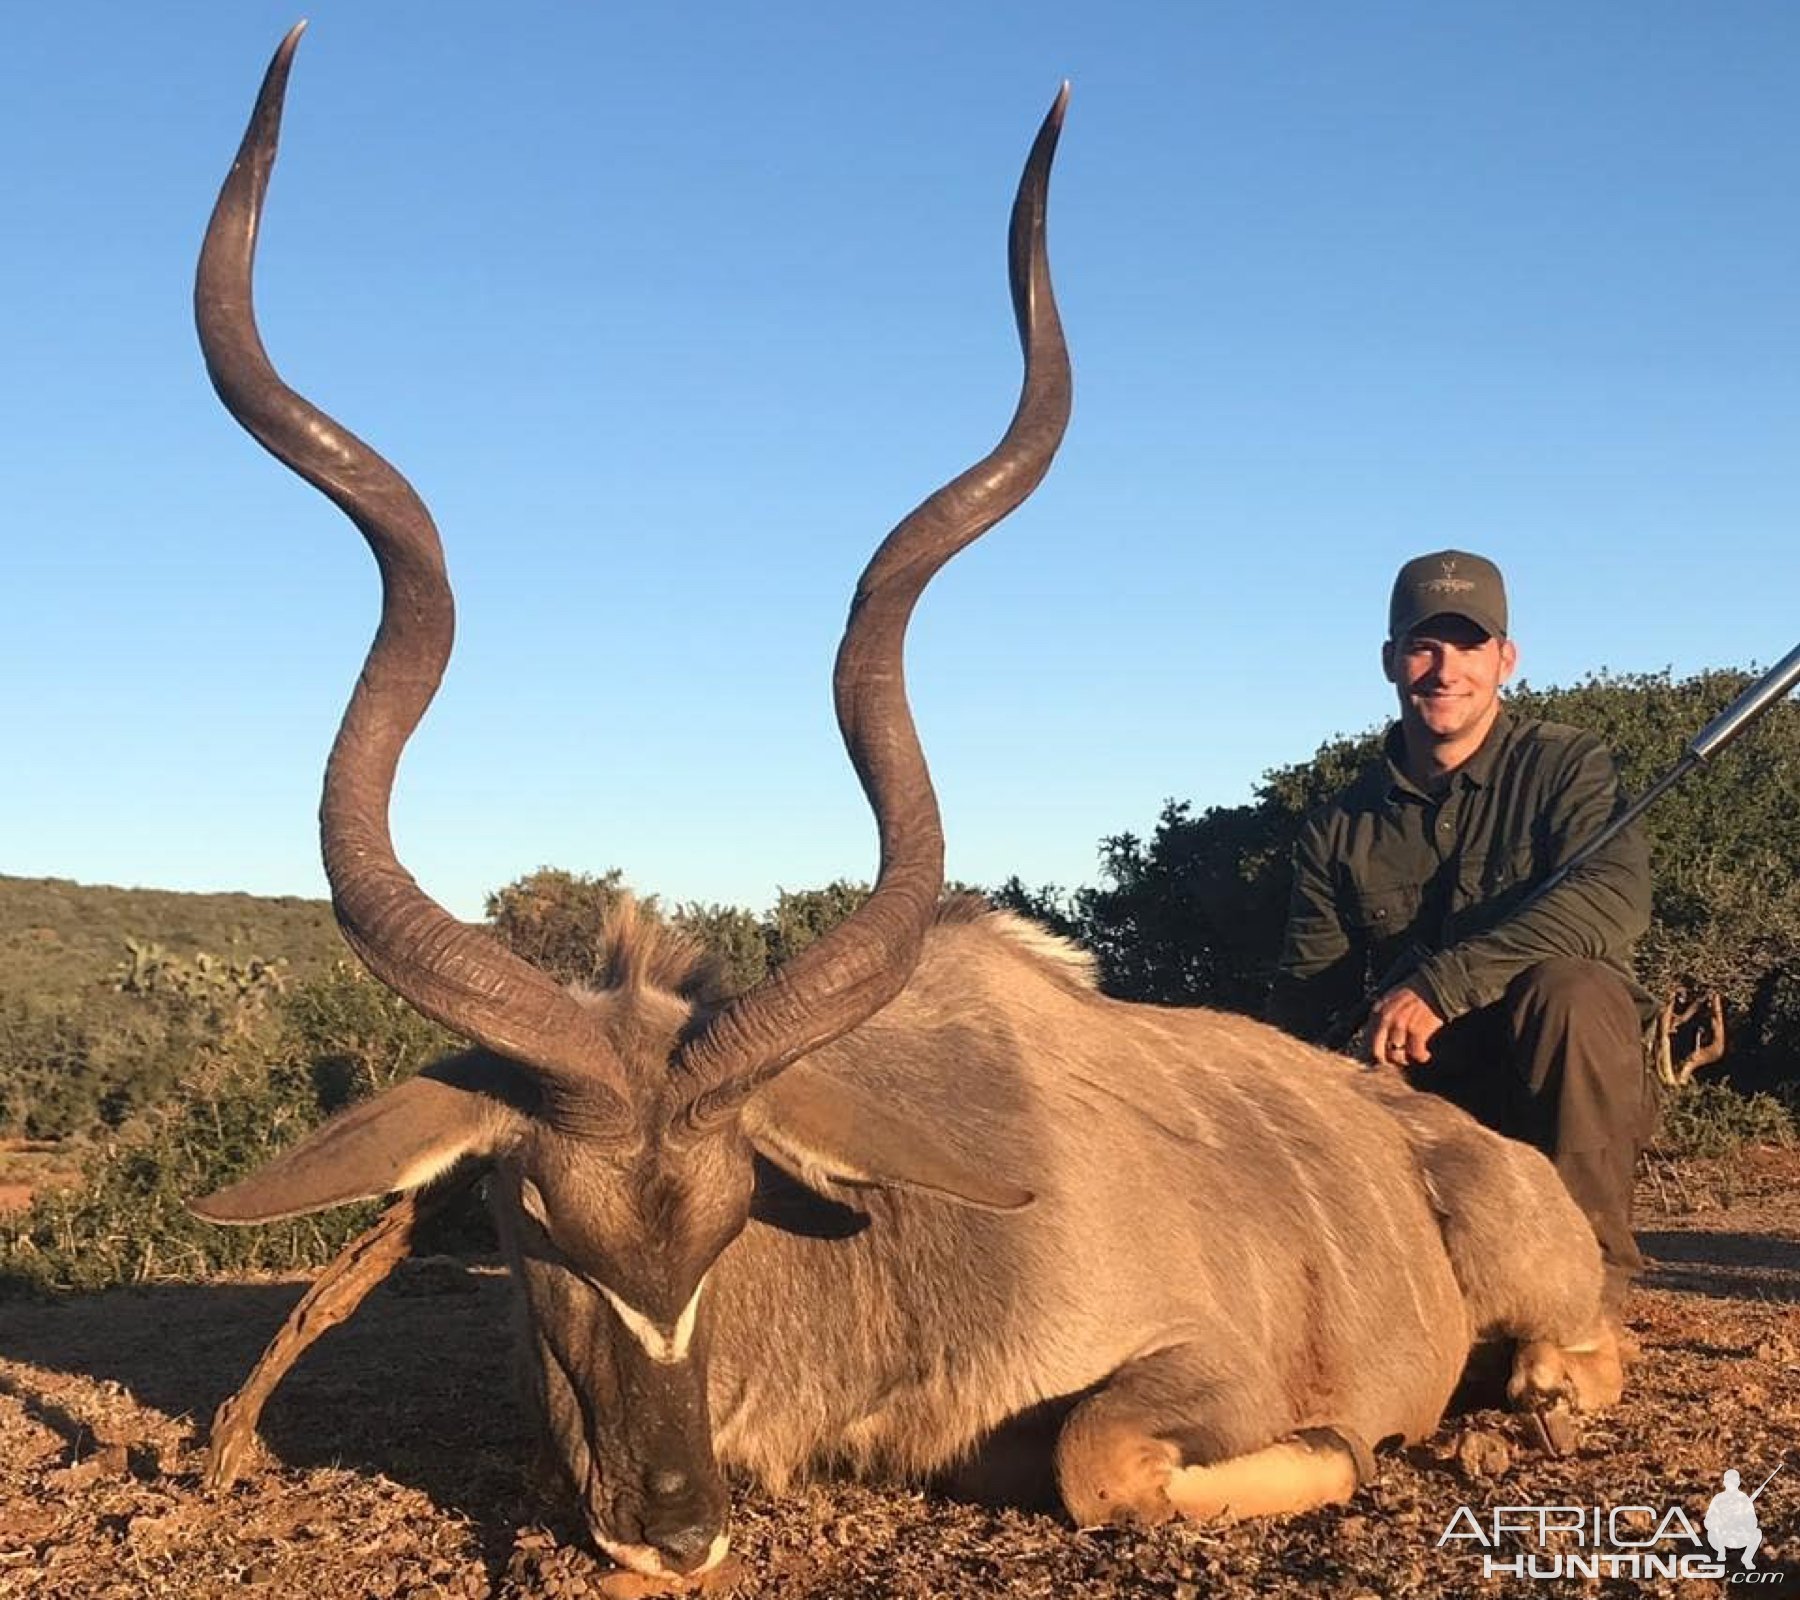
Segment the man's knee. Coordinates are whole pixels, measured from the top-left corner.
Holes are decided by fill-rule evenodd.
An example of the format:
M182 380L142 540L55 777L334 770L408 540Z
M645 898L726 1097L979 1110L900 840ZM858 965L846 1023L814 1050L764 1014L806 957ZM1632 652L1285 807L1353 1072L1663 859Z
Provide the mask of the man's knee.
M1566 1017L1600 1011L1636 1027L1636 1008L1630 988L1617 969L1602 961L1562 956L1549 958L1524 970L1514 978L1506 993L1508 1008L1515 1016L1529 1012Z
M1538 964L1515 977L1505 1000L1514 1064L1533 1096L1554 1104L1553 1128L1545 1131L1547 1146L1559 1151L1598 1150L1615 1144L1632 1149L1645 1138L1656 1107L1646 1074L1642 1026L1631 987L1617 970L1601 962L1559 957Z
M1621 1062L1642 1058L1642 1027L1632 990L1620 972L1604 962L1568 957L1552 957L1524 970L1512 981L1505 996L1505 1011L1514 1040L1578 1035L1601 1043L1606 1054L1618 1056Z
M1636 1126L1643 1089L1644 1062L1642 1027L1631 988L1617 969L1598 961L1556 956L1519 973L1507 991L1504 1006L1515 1066L1536 1094L1548 1090L1571 1102L1563 1109L1584 1121L1583 1104L1592 1100L1602 1123Z

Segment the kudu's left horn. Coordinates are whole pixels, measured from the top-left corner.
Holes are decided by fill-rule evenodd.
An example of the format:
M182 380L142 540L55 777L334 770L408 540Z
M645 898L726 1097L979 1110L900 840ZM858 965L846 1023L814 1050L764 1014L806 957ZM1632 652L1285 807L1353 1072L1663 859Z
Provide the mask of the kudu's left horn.
M943 886L943 838L939 811L904 689L903 648L907 622L927 582L949 559L1019 506L1041 482L1065 433L1072 405L1072 372L1050 279L1046 238L1049 175L1069 93L1065 82L1038 132L1018 186L1009 229L1010 286L1024 358L1023 388L1013 418L995 450L926 499L889 534L861 576L837 659L834 684L838 724L878 824L881 856L878 878L870 897L852 915L722 1012L682 1053L679 1064L697 1080L688 1120L701 1129L729 1115L755 1088L801 1057L855 1027L898 995L916 965Z

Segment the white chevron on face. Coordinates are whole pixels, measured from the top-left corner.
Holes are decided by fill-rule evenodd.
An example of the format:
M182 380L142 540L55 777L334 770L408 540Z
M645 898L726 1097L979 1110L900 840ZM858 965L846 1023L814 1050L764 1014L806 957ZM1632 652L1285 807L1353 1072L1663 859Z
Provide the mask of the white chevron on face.
M662 1328L603 1284L596 1284L613 1308L622 1323L654 1362L670 1365L685 1361L696 1322L698 1305L707 1280L703 1278L672 1327Z

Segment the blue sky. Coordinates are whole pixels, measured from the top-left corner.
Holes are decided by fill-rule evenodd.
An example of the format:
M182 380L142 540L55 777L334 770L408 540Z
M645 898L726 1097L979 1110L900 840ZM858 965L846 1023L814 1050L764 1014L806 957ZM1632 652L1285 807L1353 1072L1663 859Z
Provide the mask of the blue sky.
M918 4L902 7L316 1L295 72L257 285L266 343L289 379L392 457L436 512L459 598L459 652L402 770L394 817L401 858L456 913L536 865L623 870L641 890L763 907L777 890L872 873L873 832L829 717L828 666L854 577L885 529L998 435L1017 388L1002 239L1017 166L1061 78L1075 85L1052 201L1052 255L1076 367L1076 420L1038 496L941 575L911 636L912 694L945 812L953 876L1091 882L1102 835L1151 826L1164 797L1237 803L1259 775L1387 712L1375 655L1394 566L1446 543L1485 551L1506 567L1526 678L1772 661L1793 645L1800 574L1800 11L1782 4ZM7 495L0 672L10 756L0 792L0 871L162 887L322 894L313 816L324 755L375 615L375 572L351 525L237 431L208 389L190 326L191 261L269 52L299 10L258 0L137 6L66 0L10 15L0 78L10 240L0 255L0 424Z

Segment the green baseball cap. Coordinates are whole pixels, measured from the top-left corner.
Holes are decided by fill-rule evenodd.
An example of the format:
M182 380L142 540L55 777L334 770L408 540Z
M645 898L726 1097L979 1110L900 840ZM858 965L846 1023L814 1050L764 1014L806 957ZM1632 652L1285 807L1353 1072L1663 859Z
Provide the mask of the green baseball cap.
M1504 581L1498 568L1484 557L1459 550L1445 550L1412 558L1399 571L1392 591L1389 613L1389 640L1398 641L1430 617L1452 613L1474 622L1491 636L1503 638L1507 635L1507 604Z

